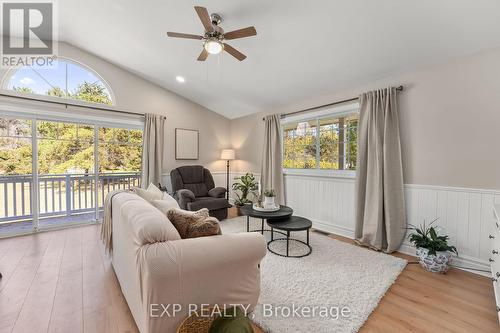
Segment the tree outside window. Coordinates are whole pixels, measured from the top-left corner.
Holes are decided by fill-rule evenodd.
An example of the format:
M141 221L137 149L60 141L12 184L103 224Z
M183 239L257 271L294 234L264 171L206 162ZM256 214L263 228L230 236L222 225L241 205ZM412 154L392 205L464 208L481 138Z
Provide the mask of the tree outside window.
M289 169L312 169L335 170L356 170L357 148L357 136L358 116L357 112L346 116L338 117L325 117L306 121L287 123L283 125L283 167Z

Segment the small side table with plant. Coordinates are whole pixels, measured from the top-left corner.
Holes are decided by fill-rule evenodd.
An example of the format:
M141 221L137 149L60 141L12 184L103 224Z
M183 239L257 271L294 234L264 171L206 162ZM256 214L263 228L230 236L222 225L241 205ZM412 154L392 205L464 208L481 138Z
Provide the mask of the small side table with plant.
M448 244L449 236L445 235L439 236L434 226L431 225L438 219L436 219L427 226L425 222L419 228L410 224L409 230L414 230L414 232L409 235L409 240L417 249L416 254L422 267L428 271L438 273L446 273L451 265L452 257L452 253L458 254L456 247Z

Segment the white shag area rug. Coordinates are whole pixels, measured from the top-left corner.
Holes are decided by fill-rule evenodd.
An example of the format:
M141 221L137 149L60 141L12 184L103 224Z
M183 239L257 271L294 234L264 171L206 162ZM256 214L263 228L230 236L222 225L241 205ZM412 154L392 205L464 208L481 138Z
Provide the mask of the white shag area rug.
M362 326L387 291L407 264L405 260L342 242L316 232L310 232L310 244L313 252L308 256L301 258L285 258L268 252L261 264L261 295L252 320L266 332L274 333L311 332L317 333L336 332L342 333L357 332ZM238 217L221 222L222 233L246 232L246 217ZM305 246L295 242L290 242L291 254L305 253ZM284 251L286 243L281 241L272 246L273 250ZM251 229L260 229L261 219L251 219ZM304 240L306 233L302 232L292 232L291 237ZM266 231L265 236L269 241L270 233Z

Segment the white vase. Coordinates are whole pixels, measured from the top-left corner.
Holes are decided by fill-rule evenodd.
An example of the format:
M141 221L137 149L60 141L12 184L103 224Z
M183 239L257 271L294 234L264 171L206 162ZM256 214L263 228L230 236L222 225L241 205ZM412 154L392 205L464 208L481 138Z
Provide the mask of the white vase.
M264 204L263 202L264 208L274 208L275 206L275 197L269 197L265 196L264 199Z
M452 257L450 252L444 251L437 251L435 255L430 255L428 249L422 248L417 248L416 254L419 259L419 262L422 267L428 271L436 273L446 273L448 270L452 261Z

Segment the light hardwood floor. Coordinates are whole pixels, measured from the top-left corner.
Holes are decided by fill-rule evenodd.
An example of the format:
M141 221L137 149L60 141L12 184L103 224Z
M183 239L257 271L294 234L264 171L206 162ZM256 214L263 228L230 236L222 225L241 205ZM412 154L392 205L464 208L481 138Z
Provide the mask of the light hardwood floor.
M109 260L104 253L99 237L99 226L93 225L0 240L0 271L4 276L0 283L0 332L42 333L47 332L75 333L82 332L138 332L121 291ZM490 279L453 269L446 275L437 275L425 272L417 265L408 265L365 324L360 332L468 332L499 332ZM343 241L352 242L344 238L331 236Z

